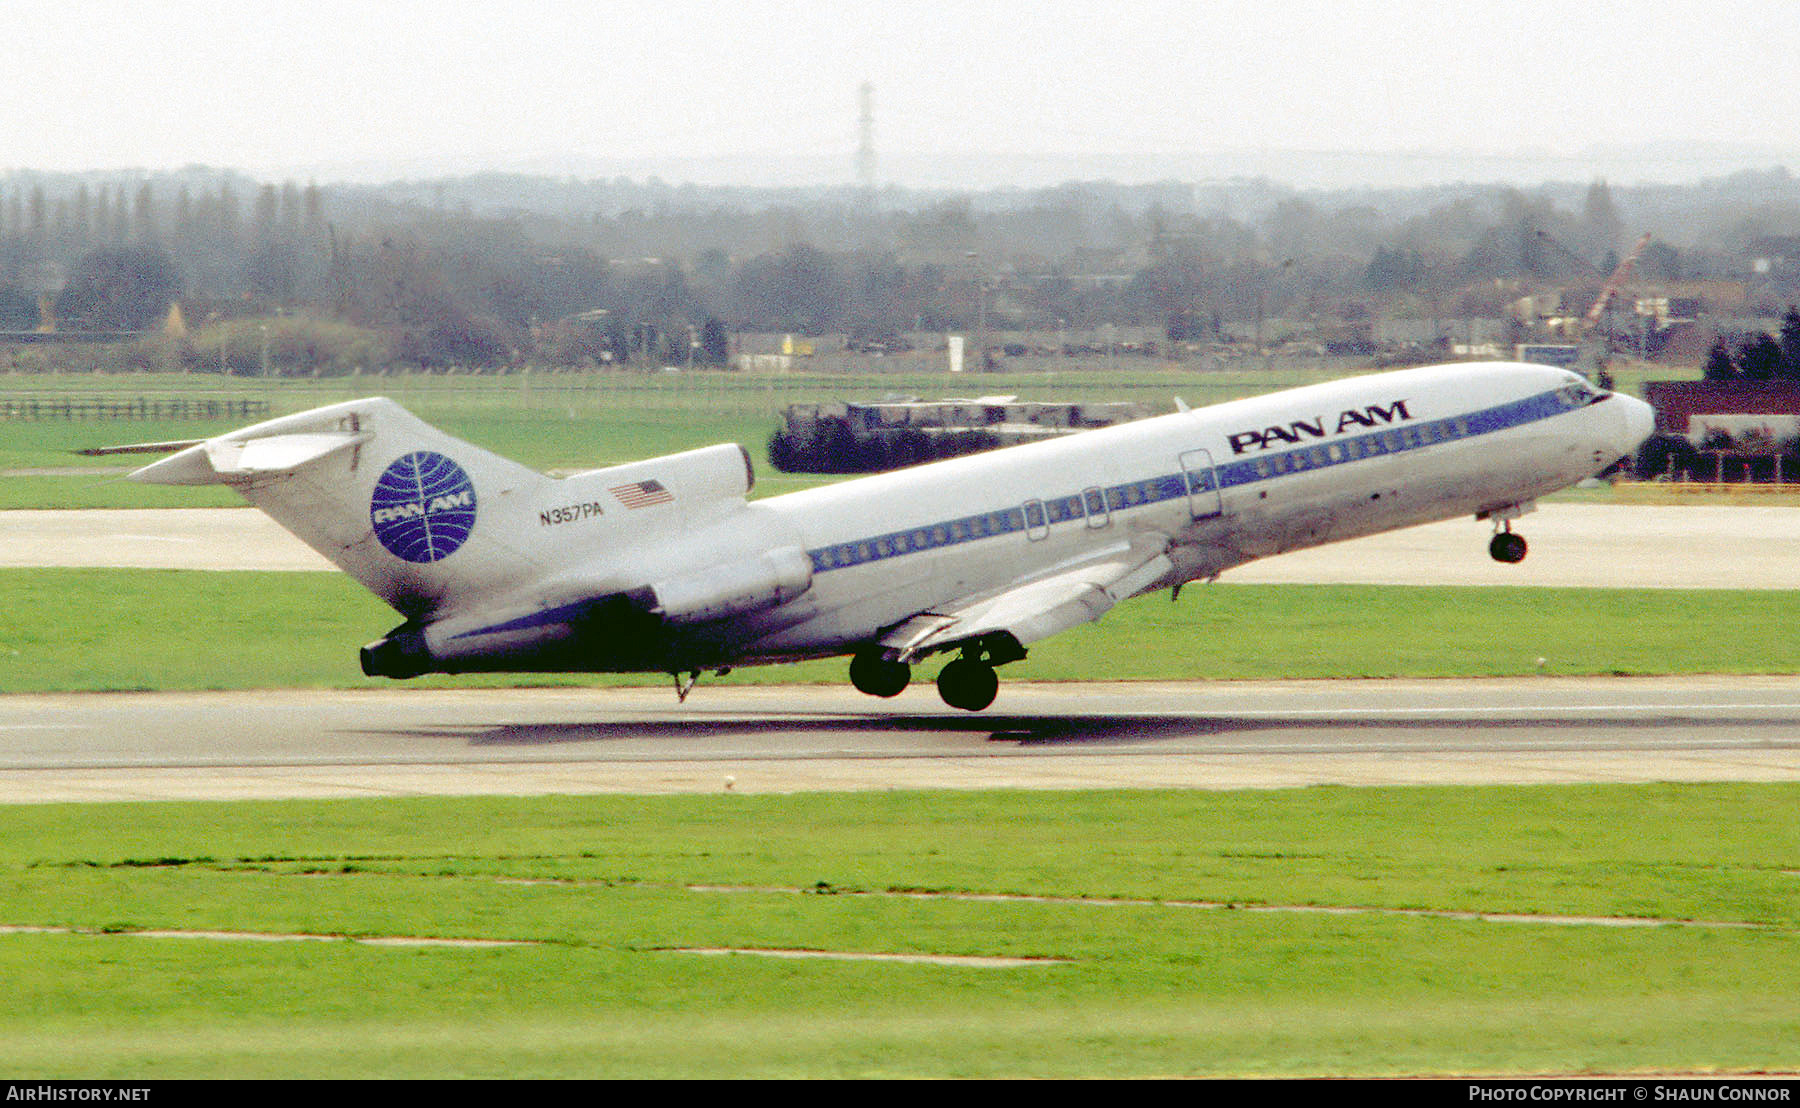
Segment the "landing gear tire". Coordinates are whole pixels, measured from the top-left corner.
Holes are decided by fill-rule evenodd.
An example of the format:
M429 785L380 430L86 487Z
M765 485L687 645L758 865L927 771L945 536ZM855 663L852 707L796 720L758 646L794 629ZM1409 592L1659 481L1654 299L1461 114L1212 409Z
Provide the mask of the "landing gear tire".
M866 653L855 655L850 663L849 674L852 685L859 691L869 695L886 698L894 697L904 690L910 682L911 670L907 664L882 658L879 654Z
M998 684L997 674L991 666L964 658L960 658L947 664L937 677L937 687L944 702L950 706L971 712L980 711L991 705L997 696Z
M1503 563L1512 564L1522 561L1526 556L1528 549L1526 541L1523 537L1510 531L1503 531L1495 535L1490 543L1489 552L1495 560Z

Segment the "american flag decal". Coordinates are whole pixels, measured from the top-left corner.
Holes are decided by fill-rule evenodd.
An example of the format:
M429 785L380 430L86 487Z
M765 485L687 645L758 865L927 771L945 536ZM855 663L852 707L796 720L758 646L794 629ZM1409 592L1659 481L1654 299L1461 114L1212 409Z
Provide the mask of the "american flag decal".
M617 486L611 487L610 492L628 509L635 509L672 502L673 495L655 479Z

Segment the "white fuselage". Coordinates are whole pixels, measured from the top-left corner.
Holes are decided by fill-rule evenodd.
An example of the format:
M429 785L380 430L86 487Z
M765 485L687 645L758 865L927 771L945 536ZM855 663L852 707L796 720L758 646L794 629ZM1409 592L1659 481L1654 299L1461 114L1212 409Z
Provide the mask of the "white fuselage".
M1651 409L1560 369L1512 362L1429 367L1350 378L748 502L749 460L737 446L712 447L554 480L437 431L382 397L351 401L270 421L191 446L133 475L154 484L228 483L401 612L408 622L364 651L365 673L402 677L438 670L685 671L849 652L898 664L957 647L1021 657L1020 645L1095 617L1128 596L1210 577L1262 556L1462 515L1506 514L1534 498L1571 485L1630 455L1651 430Z
M775 531L795 533L813 561L812 588L793 602L758 618L768 632L751 647L754 654L776 657L835 652L934 604L1002 588L1144 533L1170 539L1174 571L1139 591L1151 591L1214 575L1255 558L1412 525L1506 508L1576 483L1629 454L1649 431L1649 408L1636 400L1598 392L1572 373L1543 366L1503 364L1396 371L1302 388L776 497L751 506L771 516Z

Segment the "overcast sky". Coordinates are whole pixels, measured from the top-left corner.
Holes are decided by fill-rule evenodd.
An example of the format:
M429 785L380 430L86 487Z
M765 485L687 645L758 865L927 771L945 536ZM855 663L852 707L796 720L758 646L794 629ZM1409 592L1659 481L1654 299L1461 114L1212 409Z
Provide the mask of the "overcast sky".
M95 169L213 164L269 173L303 170L381 178L423 169L551 168L700 156L765 166L778 159L809 160L834 182L852 176L859 84L873 84L880 178L904 183L935 155L1152 155L1180 160L1226 150L1545 152L1578 159L1593 148L1656 143L1800 151L1800 4L1789 0L1465 0L1434 6L1414 0L963 0L956 2L809 0L504 1L320 0L0 0L0 72L7 80L0 168Z

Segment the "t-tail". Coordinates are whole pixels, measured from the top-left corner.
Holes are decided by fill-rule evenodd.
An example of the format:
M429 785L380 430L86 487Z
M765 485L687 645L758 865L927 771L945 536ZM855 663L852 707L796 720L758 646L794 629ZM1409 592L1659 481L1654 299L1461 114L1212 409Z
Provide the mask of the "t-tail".
M398 611L408 622L395 635L406 647L427 624L440 629L467 618L505 624L492 614L514 607L528 613L605 598L616 586L612 581L649 546L685 530L707 515L743 505L751 480L747 456L734 444L554 478L456 438L420 420L387 398L370 398L327 406L265 422L195 443L130 475L140 482L183 485L226 484ZM375 668L395 677L456 664L434 656Z
M529 499L545 476L437 430L383 397L343 403L271 420L200 442L130 475L139 482L183 485L226 484L409 619L427 618L475 591L505 586L507 576L524 570L504 540L507 504Z

